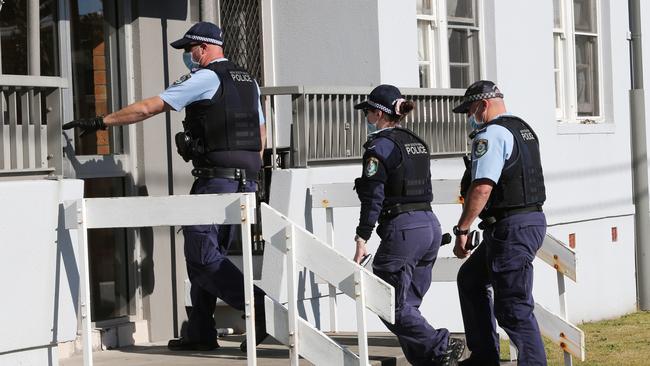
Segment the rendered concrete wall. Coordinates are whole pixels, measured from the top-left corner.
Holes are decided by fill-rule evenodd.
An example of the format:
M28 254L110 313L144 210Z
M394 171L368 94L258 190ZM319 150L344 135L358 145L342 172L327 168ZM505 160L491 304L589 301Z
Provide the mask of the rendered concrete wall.
M63 201L83 198L83 180L30 180L0 182L0 239L0 292L4 295L0 315L0 365L58 365L57 343L76 340L77 328L79 281L76 230L66 230L63 215Z
M276 85L358 86L377 85L380 80L378 27L377 18L377 1L367 0L348 1L344 0L319 1L315 0L300 1L296 0L274 0L273 5L274 18L275 76Z
M177 229L163 228L142 228L140 232L144 261L143 289L144 317L149 321L151 342L173 338L173 312L172 281L176 282L177 289L178 329L180 330L185 317L183 294L183 281L187 278L184 259L182 234L177 233ZM182 60L182 50L173 49L169 43L181 37L193 23L189 20L175 20L171 13L168 19L140 17L134 21L134 47L136 71L136 101L157 95L165 89L165 65L162 51L167 53L167 72L169 84L188 72ZM139 137L138 142L142 158L143 183L139 190L139 194L156 196L189 193L193 179L190 174L191 166L180 158L176 152L173 135L182 130L183 112L169 111L170 135L166 131L166 117L164 113L151 118L138 126ZM176 277L172 280L172 260L176 266ZM172 237L175 249L172 254Z
M378 23L379 54L380 80L382 84L391 84L401 87L419 87L419 80L417 60L417 30L415 1L393 0L391 1L377 1L378 13L377 19Z

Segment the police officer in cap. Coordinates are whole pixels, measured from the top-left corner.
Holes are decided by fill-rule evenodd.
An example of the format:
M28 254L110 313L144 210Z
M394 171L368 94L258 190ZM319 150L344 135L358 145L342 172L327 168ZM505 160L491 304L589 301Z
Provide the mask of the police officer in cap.
M414 103L403 98L398 88L391 85L380 85L371 92L367 100L355 106L355 109L361 109L367 117L369 136L364 148L362 176L355 180L355 188L361 202L360 218L355 237L356 249L354 259L358 264L367 254L366 244L378 220L377 234L382 239L373 263L373 272L395 288L395 324L384 323L398 338L407 360L414 365L455 365L464 350L464 343L460 340L450 338L448 329L434 329L420 313L419 307L431 283L432 268L441 244L441 229L439 221L431 209L432 196L429 149L426 143L413 132L400 126L400 122L414 107Z
M469 137L473 138L468 186L461 189L466 192L462 215L453 230L456 237L454 253L459 258L469 257L460 268L457 281L468 349L472 352L470 359L461 361L460 365L499 366L499 337L496 330L495 318L518 349L518 365L547 365L545 351L534 312L534 301L532 296L533 274L533 261L546 233L546 222L542 207L545 200L545 188L540 156L538 137L529 124L517 117L507 113L502 94L492 81L479 81L468 87L461 103L452 111L466 114L474 130ZM470 227L477 216L482 220L478 227L483 229L483 242L471 253L465 248ZM493 300L487 286L492 286L494 296Z
M184 50L183 59L189 71L159 95L137 102L106 116L75 120L65 124L63 129L80 128L83 135L110 126L135 123L165 111L185 109L184 131L177 134L175 139L178 153L187 161L192 161L195 179L190 194L253 192L257 189L256 179L262 164L261 155L266 137L265 123L261 107L259 87L254 79L245 71L224 57L222 32L217 25L207 22L201 22L192 26L181 39L171 43L171 47ZM185 337L169 341L168 347L173 350L211 350L219 347L213 316L217 297L239 310L244 310L244 290L242 273L226 256L231 243L240 231L229 225L183 226L185 256L191 287L192 308ZM263 291L255 286L256 342L261 342L266 336ZM242 342L242 351L246 350L246 344Z

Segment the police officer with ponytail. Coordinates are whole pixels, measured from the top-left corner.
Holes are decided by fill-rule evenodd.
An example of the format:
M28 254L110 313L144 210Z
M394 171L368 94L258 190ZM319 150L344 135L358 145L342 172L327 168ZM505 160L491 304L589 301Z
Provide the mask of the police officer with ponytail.
M462 189L465 200L462 214L453 230L456 237L454 252L459 259L469 257L460 268L457 281L467 343L472 355L459 364L467 366L499 366L499 337L496 330L495 318L518 349L518 365L547 365L546 356L539 329L534 313L534 302L532 294L533 276L533 261L546 233L546 222L542 207L545 200L545 188L541 163L538 138L530 125L521 119L507 113L501 92L493 82L483 80L470 85L466 91L461 104L454 108L453 112L466 114L474 130L469 137L473 139L470 161L463 179ZM483 231L483 241L471 254L466 245L470 227L477 216L482 220L479 226ZM493 290L493 297L488 289L490 285Z
M248 73L224 57L222 32L217 25L207 22L200 22L191 27L181 39L171 43L171 47L184 50L183 61L190 70L159 95L137 102L106 116L72 121L64 125L63 129L80 128L82 135L112 126L136 123L165 111L185 109L184 131L178 133L175 138L177 150L184 160L193 163L192 175L196 178L189 194L252 192L257 190L256 178L262 166L261 153L264 147L266 132L258 85ZM230 245L240 231L229 225L183 226L184 248L188 275L191 282L191 298L193 307L189 319L186 337L169 341L168 347L173 350L212 350L219 347L213 317L217 297L239 310L244 310L244 289L242 272L226 257ZM256 342L261 342L266 336L263 291L255 286ZM242 351L247 348L243 342Z
M395 288L395 324L384 323L398 338L407 359L413 365L441 366L456 365L464 349L464 343L460 340L450 338L448 329L434 329L420 313L419 307L431 283L432 268L441 244L441 226L431 207L432 196L429 147L419 136L399 124L414 107L414 103L403 98L398 88L391 85L381 85L372 90L367 100L354 107L363 111L367 118L369 135L366 143L361 177L355 180L355 188L361 202L361 210L355 238L356 248L354 259L359 264L368 254L365 245L378 221L377 233L381 240L373 264L373 272Z

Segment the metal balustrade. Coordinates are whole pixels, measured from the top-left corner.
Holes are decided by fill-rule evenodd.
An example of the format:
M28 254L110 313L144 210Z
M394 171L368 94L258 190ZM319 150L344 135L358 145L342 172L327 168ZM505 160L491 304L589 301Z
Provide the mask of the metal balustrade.
M291 86L287 87L269 87L261 88L262 95L266 100L267 110L267 124L270 130L274 152L277 145L278 130L291 134L292 167L306 167L313 164L360 159L363 153L363 145L367 139L366 119L362 111L354 110L353 106L365 100L372 89L371 87L322 87ZM432 156L463 154L469 152L467 138L469 131L464 115L454 114L451 109L460 102L464 89L433 89L403 88L401 90L405 97L414 101L416 106L402 124L415 132L425 140L430 147ZM288 116L290 111L290 121L281 116ZM290 123L291 129L285 128Z

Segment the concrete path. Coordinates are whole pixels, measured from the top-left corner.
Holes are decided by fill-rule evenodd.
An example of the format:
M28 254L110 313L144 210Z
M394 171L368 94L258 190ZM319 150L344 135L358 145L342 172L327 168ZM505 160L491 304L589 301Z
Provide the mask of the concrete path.
M172 352L167 349L165 342L133 346L113 350L93 352L94 366L172 366L207 366L246 365L246 355L240 351L239 345L244 336L230 336L218 339L221 347L216 350L207 352L193 351L180 351ZM395 337L388 334L369 334L369 343L372 366L387 365L404 366L409 365L403 355L400 347ZM286 347L268 339L257 348L258 365L267 365L271 366L280 365L287 366L289 361L289 353ZM356 336L352 335L342 335L333 337L339 344L349 347L353 352L357 353ZM60 360L60 366L83 366L83 358L80 353L68 359ZM312 365L308 361L301 359L300 365Z
M133 346L112 350L93 352L94 365L99 366L211 366L246 366L246 355L240 351L239 345L244 336L230 336L218 339L221 347L216 350L207 352L193 351L169 351L164 342ZM380 333L370 333L369 338L371 365L376 366L405 366L409 365L404 356L397 340L392 334ZM281 365L285 366L289 364L289 353L286 347L275 342L271 339L267 339L257 350L258 365L269 366ZM340 344L349 347L353 352L358 353L356 336L343 334L332 337ZM59 362L59 366L83 366L83 358L80 353L72 357ZM300 365L312 365L308 361L301 359ZM515 366L515 363L503 362L501 366Z

